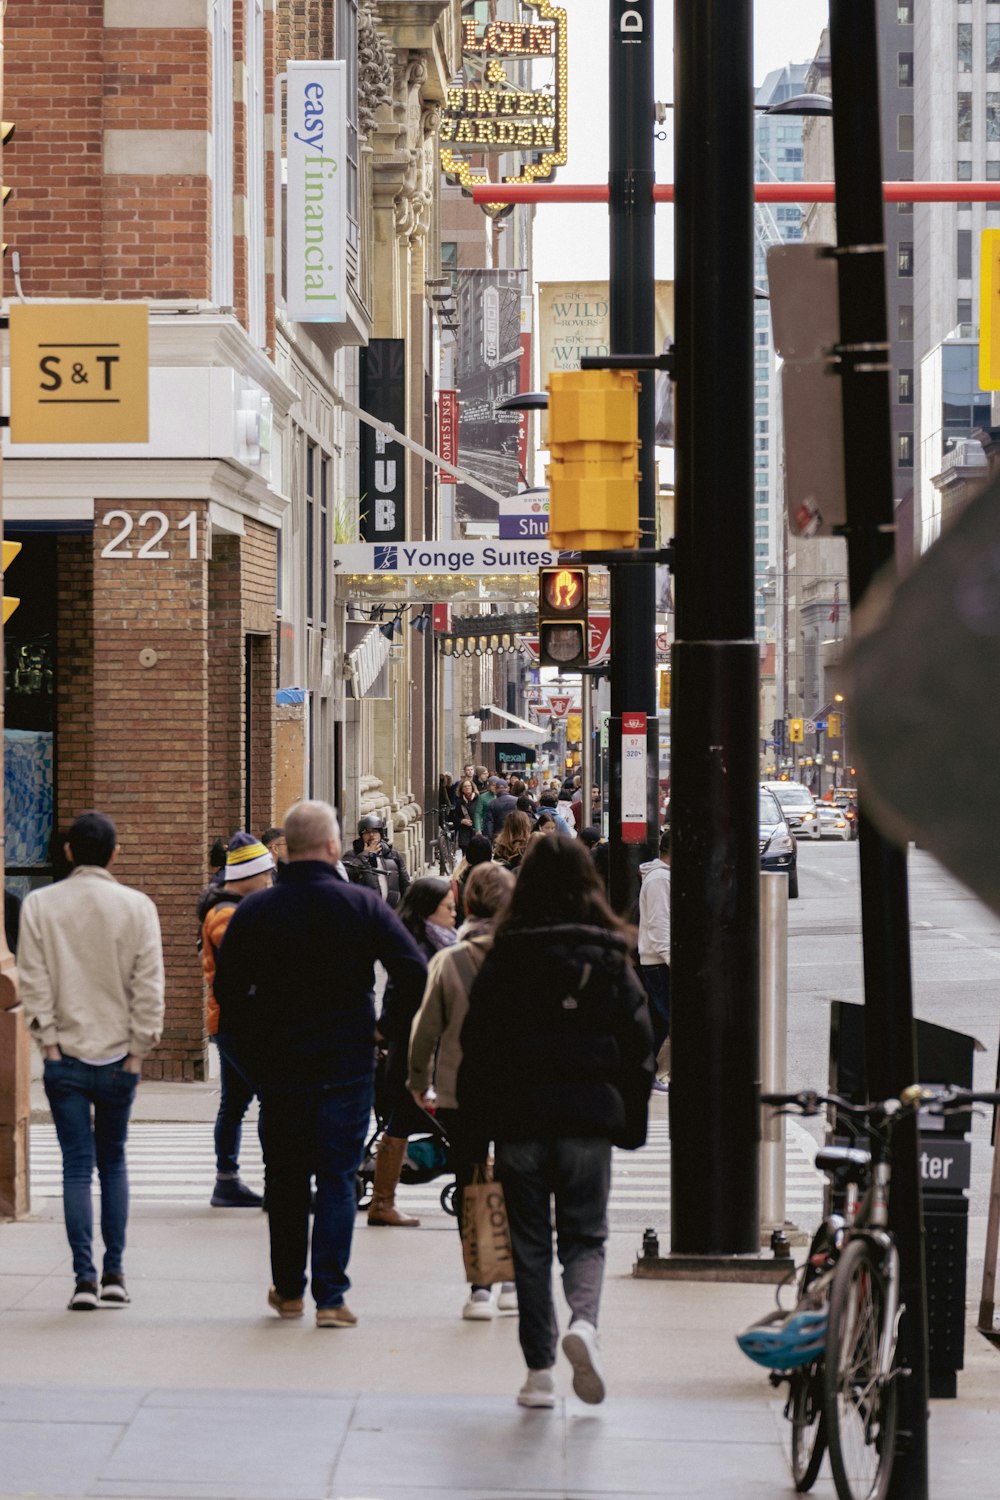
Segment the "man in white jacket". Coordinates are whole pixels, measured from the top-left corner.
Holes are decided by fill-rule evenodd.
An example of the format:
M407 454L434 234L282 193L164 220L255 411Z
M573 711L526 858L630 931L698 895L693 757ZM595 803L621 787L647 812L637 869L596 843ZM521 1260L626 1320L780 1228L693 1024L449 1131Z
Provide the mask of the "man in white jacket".
M44 1084L62 1152L64 1217L77 1280L69 1309L88 1310L101 1306L121 1307L129 1302L122 1269L128 1210L128 1184L125 1150L128 1122L144 1057L161 1039L164 1010L164 971L158 913L149 896L119 884L109 870L118 849L114 823L104 814L90 810L74 820L65 850L74 867L68 879L30 893L23 904L17 960L21 999L30 1030L44 1054ZM101 1184L101 1227L105 1250L100 1290L93 1258L92 1174L96 1162Z
M669 1032L670 995L670 831L664 828L659 841L659 858L641 866L642 881L640 889L638 950L641 977L647 994L653 1030L654 1052L658 1059ZM667 1092L668 1085L657 1078L653 1086L655 1092Z

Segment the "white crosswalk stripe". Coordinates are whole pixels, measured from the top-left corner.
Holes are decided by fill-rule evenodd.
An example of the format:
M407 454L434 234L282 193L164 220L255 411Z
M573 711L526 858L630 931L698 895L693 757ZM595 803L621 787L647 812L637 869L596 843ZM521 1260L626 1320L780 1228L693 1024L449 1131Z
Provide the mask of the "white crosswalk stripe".
M207 1124L133 1123L129 1130L128 1153L130 1192L133 1203L182 1204L207 1203L215 1177L212 1126ZM670 1150L667 1120L651 1120L647 1145L639 1152L615 1151L610 1206L611 1221L636 1221L644 1214L655 1212L661 1221L668 1207ZM810 1229L822 1215L822 1181L807 1150L804 1132L789 1132L786 1153L786 1218ZM54 1128L46 1123L31 1126L31 1189L33 1202L62 1196L61 1158ZM428 1183L401 1188L400 1201L408 1211L429 1216L440 1210L440 1194L451 1179L445 1174ZM241 1176L257 1189L264 1179L261 1152L255 1129L244 1128L241 1155Z

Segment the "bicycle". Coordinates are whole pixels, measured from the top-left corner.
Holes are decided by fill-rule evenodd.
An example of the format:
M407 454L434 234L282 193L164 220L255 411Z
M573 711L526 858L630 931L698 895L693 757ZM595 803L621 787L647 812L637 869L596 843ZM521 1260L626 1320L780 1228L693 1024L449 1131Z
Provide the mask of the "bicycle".
M744 1352L770 1370L772 1384L790 1383L785 1413L792 1425L791 1468L797 1492L813 1487L827 1449L839 1500L886 1500L895 1454L898 1381L910 1373L897 1362L897 1337L901 1314L899 1255L889 1221L893 1133L898 1124L921 1109L944 1115L963 1111L978 1103L1000 1105L1000 1093L912 1085L897 1098L862 1105L814 1092L761 1095L762 1103L812 1117L831 1104L856 1135L866 1135L868 1147L826 1146L817 1151L816 1164L832 1182L834 1209L817 1230L799 1278L799 1299L790 1313L780 1309L754 1325L737 1339Z

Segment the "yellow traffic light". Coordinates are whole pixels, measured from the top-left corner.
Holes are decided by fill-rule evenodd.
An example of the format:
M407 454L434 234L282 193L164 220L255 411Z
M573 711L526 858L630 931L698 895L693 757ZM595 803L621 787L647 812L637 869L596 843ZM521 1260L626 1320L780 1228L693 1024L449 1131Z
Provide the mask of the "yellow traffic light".
M555 566L539 569L539 657L541 665L572 669L588 665L589 654L588 589L588 573L586 567Z
M827 733L828 739L840 739L842 730L841 715L838 713L832 713L828 714Z
M659 709L669 709L671 706L671 673L669 669L661 669L659 679Z
M789 722L789 743L802 743L804 736L804 721L800 718L792 718Z
M3 540L3 570L5 575L7 568L14 560L22 549L22 543ZM18 607L20 602L18 597L8 596L4 590L2 619L4 624Z
M554 371L548 379L550 463L547 472L550 498L549 545L558 550L584 550L637 547L639 539L638 494L638 377L633 371Z
M986 229L981 233L980 291L979 387L983 390L1000 390L1000 229Z

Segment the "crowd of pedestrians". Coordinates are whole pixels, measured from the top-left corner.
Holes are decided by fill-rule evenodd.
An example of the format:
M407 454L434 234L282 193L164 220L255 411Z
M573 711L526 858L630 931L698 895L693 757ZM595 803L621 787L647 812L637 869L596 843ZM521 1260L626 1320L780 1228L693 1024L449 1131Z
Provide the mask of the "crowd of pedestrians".
M597 1403L604 1395L597 1330L604 1262L612 1145L634 1150L645 1142L648 1100L669 1031L669 840L644 873L637 935L613 914L606 897L607 846L596 826L584 822L579 785L531 785L466 765L460 778L440 781L462 863L452 877L411 877L379 814L362 817L352 848L344 854L336 812L326 802L301 801L259 838L241 829L212 851L213 876L197 904L198 942L207 995L206 1027L219 1056L220 1096L215 1128L216 1179L209 1202L216 1208L265 1208L272 1268L267 1303L283 1319L301 1318L310 1282L318 1328L347 1329L359 1321L346 1302L359 1179L377 1091L377 1135L368 1226L417 1228L396 1199L410 1138L433 1131L445 1142L458 1205L467 1186L492 1171L505 1193L515 1280L492 1286L469 1278L461 1315L475 1322L516 1310L527 1372L517 1400L528 1408L553 1406L558 1327L551 1286L553 1234L571 1320L561 1344L581 1399ZM22 908L18 962L28 1023L45 1055L45 1084L63 1156L65 1221L74 1264L73 1310L128 1303L123 1267L128 1205L125 1139L143 1058L161 1039L164 1006L162 953L155 907L148 897L120 885L111 873L118 840L111 820L93 811L77 818L66 839L71 877L30 895ZM266 1179L263 1196L241 1180L239 1159L243 1121L255 1095ZM99 1173L104 1260L100 1281L94 1264L91 1186L95 1164Z

